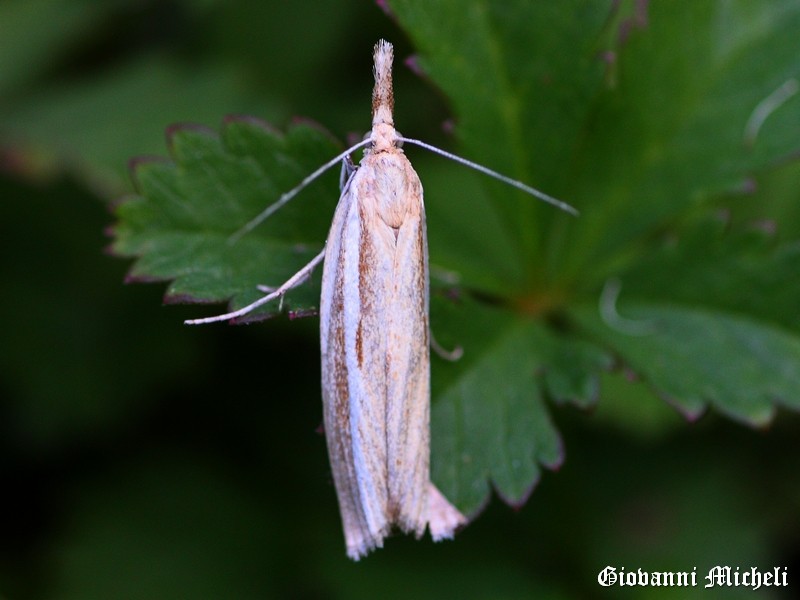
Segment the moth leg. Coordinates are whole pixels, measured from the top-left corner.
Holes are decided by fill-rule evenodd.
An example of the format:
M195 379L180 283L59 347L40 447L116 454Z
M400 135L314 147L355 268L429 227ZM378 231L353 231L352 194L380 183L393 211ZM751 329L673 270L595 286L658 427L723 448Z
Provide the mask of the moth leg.
M308 269L308 264L301 271L297 271L299 275L302 271L303 276L294 281L290 287L285 287L287 282L286 282L280 286L270 286L261 284L257 286L258 290L266 294L275 292L281 288L284 293L292 289L298 287L310 279L310 277L316 264L312 268Z
M258 285L257 289L263 293L267 294L278 293L280 294L280 298L278 311L281 312L283 308L283 302L286 292L300 286L310 279L313 270L317 263L313 265L310 263L300 270L297 275L303 274L302 276L293 281L291 286L287 286L288 281L278 287L265 285Z
M464 351L462 346L457 346L448 351L438 343L434 336L432 331L430 331L430 345L432 350L441 358L450 362L458 361L463 355Z
M342 161L339 185L340 189L340 193L344 193L346 187L358 167L353 161L351 157L348 154Z
M307 264L280 286L269 293L250 304L238 310L223 314L204 318L187 320L183 323L190 325L206 324L215 322L232 320L250 313L257 308L265 304L278 297L282 297L286 292L299 285L308 278L315 267L323 260L325 253L325 248Z

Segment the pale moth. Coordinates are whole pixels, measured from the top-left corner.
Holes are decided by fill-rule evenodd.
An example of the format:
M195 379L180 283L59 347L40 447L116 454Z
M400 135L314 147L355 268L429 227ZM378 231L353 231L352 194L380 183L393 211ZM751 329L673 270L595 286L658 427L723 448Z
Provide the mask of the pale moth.
M340 509L348 557L356 560L382 545L394 526L419 538L427 527L435 541L450 538L467 520L430 481L430 395L428 254L422 184L400 146L404 142L422 146L504 181L574 214L574 208L516 181L416 140L404 138L394 129L392 75L393 47L381 39L374 49L375 82L372 99L372 130L365 140L326 163L234 235L234 241L256 226L327 169L344 159L342 190L325 248L308 265L277 289L263 288L269 293L245 308L224 315L187 321L189 325L234 319L248 313L301 283L324 257L320 306L320 329L324 426L332 472ZM367 148L358 168L349 163L349 154L359 147Z

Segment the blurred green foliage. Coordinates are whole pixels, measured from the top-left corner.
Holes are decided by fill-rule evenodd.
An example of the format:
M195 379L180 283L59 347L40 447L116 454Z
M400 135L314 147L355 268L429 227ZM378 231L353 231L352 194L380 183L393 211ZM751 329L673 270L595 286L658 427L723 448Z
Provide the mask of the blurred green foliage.
M797 73L800 45L784 41L798 16L792 2L651 2L644 19L629 2L607 23L611 2L392 2L395 20L369 2L323 0L309 6L278 2L195 0L148 1L8 0L0 6L0 276L5 322L0 350L0 475L4 483L0 539L0 597L17 598L462 598L751 597L749 590L601 589L595 576L607 564L654 570L705 570L717 564L790 568L790 582L800 565L798 415L784 411L773 421L752 429L709 414L689 425L630 370L602 374L598 384L569 371L583 364L604 364L583 345L551 356L566 377L543 382L548 394L517 398L557 424L560 436L536 458L560 471L547 475L524 507L515 512L496 500L453 542L438 544L399 537L357 565L346 559L320 424L316 319L275 319L259 326L189 329L180 324L197 309L159 306L164 285L122 286L129 264L103 254L113 201L133 191L125 166L133 155L165 155L164 129L177 121L217 128L227 114L251 114L282 129L293 116L312 118L341 138L368 125L370 49L379 36L394 41L399 58L419 51L418 65L441 89L397 64L397 124L406 135L452 146L440 124L455 113L461 151L579 204L585 215L566 231L558 214L514 200L435 157L417 153L413 159L426 185L433 262L446 270L461 266L464 283L491 296L513 288L518 299L560 281L573 295L563 314L636 368L658 347L605 330L593 303L605 278L622 273L621 315L647 323L652 298L744 313L797 340L797 234L800 168L786 153L799 147L797 96L766 122L752 151L730 137L758 100ZM551 335L525 319L521 331L503 316L464 322L444 304L437 309L446 346L495 335L494 356L510 356L524 332L536 341ZM507 43L532 70L468 84L478 67L485 23L516 33ZM525 102L501 107L520 118L520 128L490 121L495 112L474 108L515 88ZM605 69L596 58L612 46L620 29L628 31L628 53ZM547 54L555 40L528 32L571 30L574 53ZM739 393L747 404L750 388L722 390L681 409L696 417L703 404ZM495 480L505 499L518 501L530 490L514 477ZM592 412L545 404L544 396L588 406L593 393L601 398ZM775 236L747 235L753 221L768 218L777 225ZM570 85L544 87L549 70L573 75ZM476 229L475 210L495 241L487 252ZM706 357L701 356L664 375L672 384ZM522 229L531 217L550 238L533 239ZM458 376L439 365L441 397ZM713 218L722 208L735 235L725 236ZM776 399L762 372L758 401ZM535 22L513 18L524 5L539 12ZM692 36L703 23L731 35ZM535 459L525 467L527 481L541 477ZM530 256L546 256L545 267L531 270ZM596 102L598 85L615 91ZM457 405L442 401L437 419ZM519 237L498 235L510 223ZM775 588L762 597L792 597ZM480 396L480 377L467 392ZM452 211L460 198L469 208ZM525 376L511 368L504 378Z

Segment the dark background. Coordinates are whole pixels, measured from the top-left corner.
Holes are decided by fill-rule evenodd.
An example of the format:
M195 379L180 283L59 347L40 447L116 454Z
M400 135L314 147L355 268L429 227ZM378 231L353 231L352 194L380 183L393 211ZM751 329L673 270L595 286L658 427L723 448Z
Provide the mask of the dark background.
M623 389L609 376L599 408L590 414L563 407L552 412L566 445L566 463L558 473L546 475L526 506L514 511L496 499L453 543L392 537L385 548L356 565L346 558L323 437L316 432L321 420L317 319L275 320L252 326L187 328L182 319L201 314L196 307L161 307L164 284L123 285L129 262L106 255L112 201L133 190L125 172L128 157L166 152L162 130L173 122L193 121L216 128L226 113L250 113L283 127L294 116L310 117L343 138L369 126L370 49L379 36L394 41L399 59L413 53L404 35L374 3L326 0L314 3L181 1L96 3L60 0L16 1L1 6L0 121L0 272L3 324L0 354L0 598L374 598L379 597L572 598L628 594L654 598L656 590L601 590L595 576L606 564L654 570L698 570L698 579L714 564L789 568L790 583L800 566L800 479L797 475L798 416L781 413L768 431L754 431L711 415L687 425L667 407L637 400L635 385ZM396 118L404 133L446 146L447 103L424 81L398 65L395 88L403 91ZM677 589L657 597L687 597ZM706 599L714 592L693 590Z

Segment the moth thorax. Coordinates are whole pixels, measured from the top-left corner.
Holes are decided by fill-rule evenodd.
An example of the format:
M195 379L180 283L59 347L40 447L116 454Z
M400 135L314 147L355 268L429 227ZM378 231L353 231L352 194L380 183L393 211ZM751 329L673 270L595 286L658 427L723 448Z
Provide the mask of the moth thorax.
M387 123L384 122L374 125L371 134L372 144L371 153L380 152L398 148L398 135L391 122Z
M376 177L373 183L375 194L377 212L381 220L390 227L397 229L405 222L410 212L417 212L419 208L418 199L421 193L419 181L403 154L382 154L378 159L380 163L380 175Z

